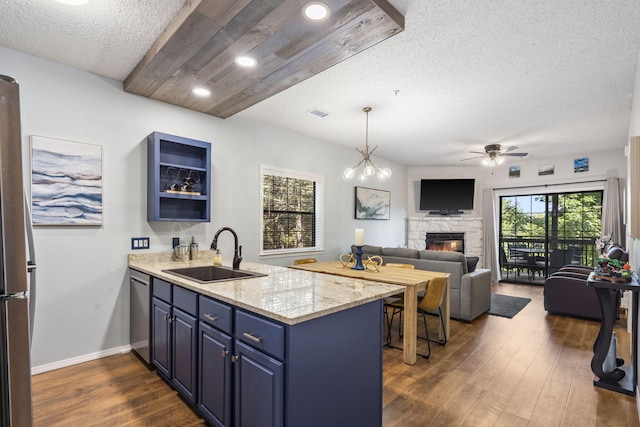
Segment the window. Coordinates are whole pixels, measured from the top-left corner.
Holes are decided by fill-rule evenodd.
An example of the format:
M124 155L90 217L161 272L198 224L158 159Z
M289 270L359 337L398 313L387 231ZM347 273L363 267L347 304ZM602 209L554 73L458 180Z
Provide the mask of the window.
M525 262L519 269L528 273L524 280L529 281L538 279L542 280L565 264L593 265L598 254L594 241L600 235L603 191L595 191L577 191L561 193L543 193L507 196L500 196L500 244L506 258ZM539 277L534 275L539 270Z
M322 250L322 225L323 211L322 207L323 177L318 175L266 166L261 166L261 204L262 210L261 233L261 255L281 254Z

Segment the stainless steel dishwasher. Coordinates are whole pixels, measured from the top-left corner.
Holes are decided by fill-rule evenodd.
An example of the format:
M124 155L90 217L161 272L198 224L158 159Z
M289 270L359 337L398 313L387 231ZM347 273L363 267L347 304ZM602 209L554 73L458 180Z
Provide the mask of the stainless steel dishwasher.
M148 364L150 364L150 350L149 346L150 330L150 314L151 288L150 275L129 268L130 278L130 344L133 350Z

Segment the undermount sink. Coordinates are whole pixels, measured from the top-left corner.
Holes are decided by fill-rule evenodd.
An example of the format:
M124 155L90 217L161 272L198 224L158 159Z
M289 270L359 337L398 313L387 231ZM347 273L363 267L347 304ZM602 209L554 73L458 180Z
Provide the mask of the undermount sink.
M208 266L189 267L161 270L164 272L192 280L202 283L208 283L244 279L267 276L266 274L242 270L233 270L229 268L208 265Z

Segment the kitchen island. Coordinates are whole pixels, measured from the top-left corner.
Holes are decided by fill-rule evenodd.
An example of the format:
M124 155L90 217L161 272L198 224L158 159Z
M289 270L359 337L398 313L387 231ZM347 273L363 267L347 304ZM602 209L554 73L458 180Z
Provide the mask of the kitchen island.
M404 287L366 280L341 277L262 264L243 262L240 269L262 273L268 276L211 283L199 283L163 271L172 268L212 264L213 253L202 250L199 260L184 262L173 260L172 253L129 255L129 267L152 276L153 298L151 345L153 362L162 376L169 382L213 425L237 425L292 426L361 425L374 426L382 424L382 298L404 291ZM230 260L222 264L230 267Z

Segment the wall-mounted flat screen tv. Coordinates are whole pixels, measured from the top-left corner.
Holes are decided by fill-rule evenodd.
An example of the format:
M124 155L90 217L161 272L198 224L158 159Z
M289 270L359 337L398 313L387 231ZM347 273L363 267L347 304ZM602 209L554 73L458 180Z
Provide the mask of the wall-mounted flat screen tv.
M428 210L435 214L461 214L463 210L469 210L473 209L475 183L475 179L422 179L420 190L420 210Z

